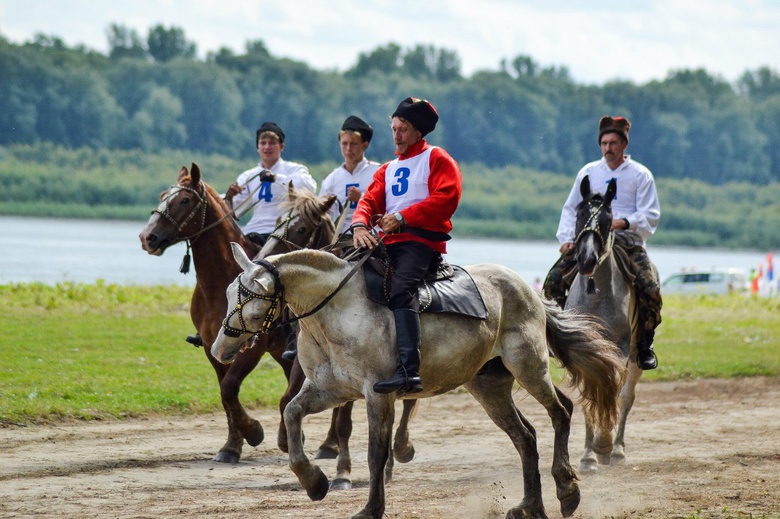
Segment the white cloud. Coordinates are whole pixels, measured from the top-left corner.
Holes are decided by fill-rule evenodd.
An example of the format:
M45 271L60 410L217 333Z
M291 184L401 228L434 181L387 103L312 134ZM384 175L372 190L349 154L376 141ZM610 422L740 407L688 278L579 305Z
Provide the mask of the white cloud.
M156 23L183 28L188 39L197 41L200 56L224 46L242 53L247 41L263 40L273 55L303 61L316 68L344 70L355 63L359 54L393 41L407 48L419 43L456 50L468 75L479 69L497 70L501 60L527 54L543 66L566 66L577 82L600 83L619 78L641 83L654 79L663 79L671 69L702 68L732 81L746 71L765 66L780 68L777 50L780 46L780 5L772 0L686 0L653 0L605 4L581 0L549 0L542 2L527 0L431 0L424 2L401 0L342 0L335 2L300 0L266 3L231 0L137 0L110 4L101 0L0 0L0 34L17 43L30 40L36 32L60 36L69 45L83 44L102 52L107 52L106 29L112 21L135 29L143 38Z

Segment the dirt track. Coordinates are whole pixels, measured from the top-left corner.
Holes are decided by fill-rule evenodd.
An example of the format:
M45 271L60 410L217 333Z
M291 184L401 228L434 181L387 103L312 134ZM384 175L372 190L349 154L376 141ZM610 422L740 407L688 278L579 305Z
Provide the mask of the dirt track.
M361 508L367 498L365 407L357 404L352 445L354 489L331 493L321 502L310 502L287 466L287 457L274 447L278 415L273 409L252 412L266 428L266 440L257 448L245 447L242 463L234 466L210 461L225 439L224 415L71 424L45 427L0 427L0 517L168 517L271 518L346 518ZM666 383L641 383L627 434L627 464L605 467L594 475L581 475L582 503L574 517L718 517L780 517L780 378L758 378L733 381L713 380ZM507 437L492 424L475 401L466 392L455 392L422 402L411 429L417 455L409 465L396 464L393 481L387 486L387 518L499 518L520 501L522 490L519 459ZM517 404L538 430L546 511L551 519L560 515L550 474L552 430L543 408L521 391L516 394ZM305 429L310 450L324 437L328 416L324 414L307 418ZM572 462L576 466L583 442L582 416L577 413L570 443ZM335 460L317 462L330 478L335 472Z

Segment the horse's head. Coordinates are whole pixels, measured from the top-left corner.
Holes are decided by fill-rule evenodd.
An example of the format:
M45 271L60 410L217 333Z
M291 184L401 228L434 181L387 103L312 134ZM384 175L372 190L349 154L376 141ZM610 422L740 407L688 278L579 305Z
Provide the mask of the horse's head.
M575 253L579 274L591 277L599 264L611 249L611 228L612 216L611 203L616 193L616 183L615 179L610 180L605 195L591 191L589 177L585 176L580 185L582 200L576 209L575 244Z
M202 181L199 167L193 163L190 172L185 166L180 169L177 183L161 193L159 205L153 211L145 227L139 236L144 250L153 255L162 255L166 248L175 243L186 240L190 236L197 234L204 227L208 202L206 187Z
M337 200L336 196L324 197L318 197L309 191L301 190L296 190L290 181L288 195L288 201L283 204L281 214L277 220L276 227L261 250L257 257L262 258L272 255L284 253L305 248L321 249L331 243L336 232L334 224L329 215L329 210Z
M234 242L231 245L235 260L243 272L227 287L226 294L229 310L223 322L222 328L211 348L211 355L220 362L226 364L230 363L242 349L247 340L259 333L268 333L273 322L280 314L284 303L283 287L274 266L260 259L258 263L251 261L241 246Z

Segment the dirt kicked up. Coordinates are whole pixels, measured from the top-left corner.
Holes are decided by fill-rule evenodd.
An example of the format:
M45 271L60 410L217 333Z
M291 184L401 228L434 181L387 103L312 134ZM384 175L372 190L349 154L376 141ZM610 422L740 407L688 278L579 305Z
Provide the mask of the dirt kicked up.
M257 448L245 447L241 463L232 466L210 461L224 440L226 429L222 415L31 426L0 424L0 517L201 518L345 518L361 509L367 497L367 483L365 407L358 403L353 414L356 421L352 440L353 490L329 493L322 502L310 501L287 466L287 457L274 446L279 416L273 408L252 412L265 426L267 439ZM735 380L703 380L639 384L637 400L629 420L626 437L628 461L625 465L601 467L596 474L581 474L582 502L574 518L780 518L780 378L752 378ZM501 518L522 499L520 460L508 438L489 419L472 397L462 390L423 401L410 429L417 453L411 464L396 464L392 481L387 486L387 517L400 519ZM550 518L561 517L551 475L552 427L542 407L522 391L516 392L515 401L537 430L546 510ZM330 413L306 418L307 447L314 449L324 437ZM576 467L584 441L583 417L576 412L570 442L571 463ZM335 474L335 460L318 461L329 478Z

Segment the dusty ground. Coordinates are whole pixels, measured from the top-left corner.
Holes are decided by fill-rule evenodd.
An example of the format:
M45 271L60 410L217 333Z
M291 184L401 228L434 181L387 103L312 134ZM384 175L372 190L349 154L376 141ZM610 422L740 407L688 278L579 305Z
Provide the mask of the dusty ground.
M288 468L286 456L274 447L278 415L271 409L252 413L265 425L267 440L258 448L245 447L243 461L237 465L216 464L210 460L227 436L223 415L33 427L0 427L0 517L166 517L273 518L280 517L343 518L361 509L367 497L365 406L356 405L353 443L353 490L330 493L322 502L311 503ZM582 503L574 517L679 517L683 518L780 517L780 378L757 378L736 381L710 380L667 383L641 383L627 434L628 463L604 468L594 475L581 475ZM394 480L387 486L387 518L499 518L520 501L522 488L518 457L507 437L497 429L467 392L456 392L423 402L411 429L418 456L408 465L396 464ZM550 517L561 517L549 471L552 445L551 427L543 408L522 392L516 394L518 405L538 431L546 509ZM324 436L328 415L308 417L305 430L312 450ZM579 459L583 437L582 417L577 413L570 443L573 463ZM335 461L318 462L330 478L334 475Z

